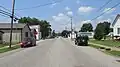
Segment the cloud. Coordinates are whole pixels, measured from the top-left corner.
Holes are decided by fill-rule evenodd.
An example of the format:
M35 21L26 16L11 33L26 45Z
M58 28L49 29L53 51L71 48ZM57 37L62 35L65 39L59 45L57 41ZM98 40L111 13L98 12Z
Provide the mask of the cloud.
M112 8L106 8L102 11L107 13L109 13L107 14L111 13L116 10L116 8L110 9Z
M72 10L68 7L69 6L65 7L66 12L67 11Z
M110 19L103 20L99 20L98 23L103 23L105 21L109 22L113 21L109 18Z
M53 21L54 23L63 24L69 21L70 18L62 13L60 13L56 16L52 16Z
M70 17L67 16L67 13L69 15L73 15L73 12L71 11L67 12L66 14L62 13L60 13L54 16L52 16L52 20L49 22L53 22L51 24L54 30L55 29L57 31L63 31L61 30L65 29L65 25L69 31L71 26L70 23ZM76 26L74 24L73 22L73 26ZM74 20L73 21L74 23Z
M57 6L57 3L53 3L50 7L53 8L56 4Z
M80 0L77 0L76 3L79 4L80 2Z
M67 14L69 16L73 16L73 12L72 11L68 11Z
M78 8L78 13L81 13L79 14L84 13L88 13L92 12L95 8L88 6L82 6Z
M80 24L80 26L81 28L83 24L88 23L92 23L92 21L90 20L84 20L86 21L82 21Z

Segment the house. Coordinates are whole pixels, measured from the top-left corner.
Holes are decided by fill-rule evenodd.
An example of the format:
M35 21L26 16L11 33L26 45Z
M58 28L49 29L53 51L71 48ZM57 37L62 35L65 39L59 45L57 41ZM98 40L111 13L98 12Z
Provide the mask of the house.
M28 24L26 24L14 23L13 26L12 41L13 42L19 42L23 41L25 37L31 37L31 30ZM9 42L10 41L10 37L11 25L10 23L0 23L0 42Z
M75 32L71 32L73 33L69 35L68 38L74 38L72 39L76 38L76 33Z
M118 14L112 24L113 30L113 36L117 38L118 37L120 37L120 14Z
M94 36L94 32L79 32L78 35L86 35L90 38L93 38Z
M32 25L30 26L29 26L32 31L33 29L36 33L37 31L36 36L36 40L40 40L41 38L40 25Z

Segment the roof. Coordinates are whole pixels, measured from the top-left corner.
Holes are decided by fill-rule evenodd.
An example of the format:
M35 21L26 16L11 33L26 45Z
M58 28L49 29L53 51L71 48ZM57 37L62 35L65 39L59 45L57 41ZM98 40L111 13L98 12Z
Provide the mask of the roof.
M5 33L2 31L0 31L1 33Z
M5 28L6 29L11 28L11 23L0 23L0 28ZM13 24L13 28L25 28L23 27L27 24L15 23Z
M118 14L112 24L113 27L116 23L118 18L120 18L120 14Z

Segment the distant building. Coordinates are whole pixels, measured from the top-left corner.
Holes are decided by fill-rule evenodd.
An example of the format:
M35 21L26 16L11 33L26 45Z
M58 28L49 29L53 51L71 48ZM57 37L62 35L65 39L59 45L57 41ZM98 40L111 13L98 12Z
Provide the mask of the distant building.
M86 35L90 38L93 38L94 34L94 32L79 32L78 35Z
M14 23L13 26L12 40L12 42L22 42L20 41L24 40L25 37L31 37L31 30L28 24L26 24ZM9 23L0 23L0 42L9 42L10 40L10 36L11 24Z
M113 30L113 36L116 37L120 37L120 14L118 14L115 19L113 23L112 22Z
M73 34L69 34L68 38L74 38L72 39L76 38L76 33L74 32L71 33Z
M32 31L34 29L36 32L36 39L39 40L41 39L41 34L40 29L40 25L31 25L30 28Z

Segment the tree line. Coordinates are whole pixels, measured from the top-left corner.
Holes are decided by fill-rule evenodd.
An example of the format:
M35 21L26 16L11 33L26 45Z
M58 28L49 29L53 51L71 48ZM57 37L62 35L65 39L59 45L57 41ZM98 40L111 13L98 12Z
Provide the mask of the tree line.
M94 39L98 40L105 39L106 39L106 37L109 33L113 31L112 27L111 29L110 27L111 23L107 21L103 21L105 22L98 23L95 29L93 31L93 27L91 23L84 23L79 31L80 32L94 32ZM68 36L71 32L72 31L63 30L61 34L63 35L61 36L67 37L68 37ZM76 32L75 31L75 33L76 33Z
M98 23L94 31L93 28L93 27L91 23L86 23L82 25L80 32L94 32L94 39L98 40L105 39L106 39L106 37L109 33L113 31L112 28L110 28L111 23L107 21L102 22Z
M36 18L27 17L23 17L19 19L18 23L26 23L30 25L40 25L40 30L39 30L41 33L41 37L44 38L48 37L51 32L52 31L51 26L49 22L45 20L40 20Z

